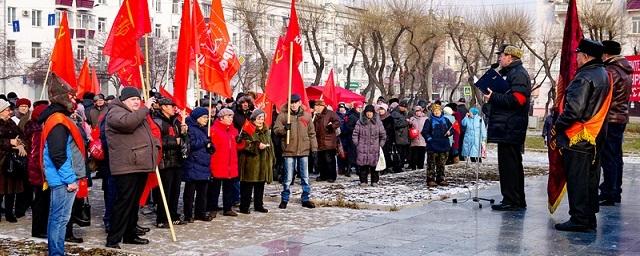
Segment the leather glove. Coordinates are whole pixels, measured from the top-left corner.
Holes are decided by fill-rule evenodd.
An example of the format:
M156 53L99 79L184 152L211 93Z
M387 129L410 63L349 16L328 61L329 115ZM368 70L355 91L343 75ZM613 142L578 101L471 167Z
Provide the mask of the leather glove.
M284 127L286 131L292 130L291 129L291 124L285 124Z

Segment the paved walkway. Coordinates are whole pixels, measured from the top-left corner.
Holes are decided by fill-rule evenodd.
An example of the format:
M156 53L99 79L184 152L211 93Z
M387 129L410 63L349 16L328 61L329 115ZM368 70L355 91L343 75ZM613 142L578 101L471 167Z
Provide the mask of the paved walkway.
M435 202L422 206L342 224L325 229L287 237L229 251L219 255L418 255L619 255L640 255L640 202L636 201L640 188L639 165L626 164L622 205L612 207L602 207L598 216L598 228L596 233L580 233L560 232L553 229L553 225L568 219L568 206L565 198L555 215L549 215L547 208L546 176L526 179L526 187L528 210L521 212L495 212L490 209L489 204L485 202L483 208L479 208L477 203L470 201L455 203ZM479 191L481 196L500 199L499 187ZM463 195L458 201L463 201L469 195Z

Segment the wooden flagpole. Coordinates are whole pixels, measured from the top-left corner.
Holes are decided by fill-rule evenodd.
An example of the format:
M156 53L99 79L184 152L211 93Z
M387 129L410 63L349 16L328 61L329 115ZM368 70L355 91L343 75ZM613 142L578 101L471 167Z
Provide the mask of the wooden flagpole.
M176 242L177 240L175 232L170 213L169 212L169 208L166 200L166 196L164 190L158 166L156 166L155 171L156 176L158 181L159 188L161 195L163 203L163 205L169 227L173 242Z
M43 100L45 95L47 86L48 78L50 74L51 70L51 61L49 61L48 68L44 81L43 88L40 96L40 100Z
M149 98L148 92L146 86L144 79L144 74L143 70L142 65L139 65L139 69L141 84L141 89L142 91L141 96L142 96L144 100L148 100Z
M291 122L291 109L292 87L292 83L293 61L293 41L291 41L289 47L289 67L288 88L288 100L287 105L288 105L287 109L288 109L287 123L290 128ZM289 144L290 142L290 130L287 130L287 134L286 143Z
M145 43L145 62L146 74L145 78L147 85L147 89L149 90L151 89L150 76L150 67L149 60L150 62L149 55L149 49L148 34L146 34L144 35Z

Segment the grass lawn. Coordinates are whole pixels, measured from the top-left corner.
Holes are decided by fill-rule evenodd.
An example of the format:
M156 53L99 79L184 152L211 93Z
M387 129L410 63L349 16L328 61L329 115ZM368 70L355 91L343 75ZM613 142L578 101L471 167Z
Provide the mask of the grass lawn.
M640 153L640 136L637 134L629 134L627 133L623 142L623 152L628 154L629 153ZM543 138L540 136L527 136L525 144L525 148L532 149L546 149Z

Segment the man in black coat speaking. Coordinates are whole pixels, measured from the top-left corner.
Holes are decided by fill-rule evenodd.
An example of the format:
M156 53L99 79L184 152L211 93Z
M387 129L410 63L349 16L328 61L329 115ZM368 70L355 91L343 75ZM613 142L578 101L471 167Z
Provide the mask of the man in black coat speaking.
M488 142L498 144L498 155L500 183L501 192L503 199L500 204L491 206L493 210L504 211L518 211L526 208L524 189L524 174L522 162L522 156L528 123L528 111L530 106L531 81L528 73L523 66L521 59L523 54L522 50L512 45L503 45L497 53L499 54L498 61L501 68L499 72L505 78L511 89L503 93L492 92L489 88L489 93L483 96L488 105Z

